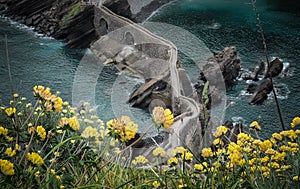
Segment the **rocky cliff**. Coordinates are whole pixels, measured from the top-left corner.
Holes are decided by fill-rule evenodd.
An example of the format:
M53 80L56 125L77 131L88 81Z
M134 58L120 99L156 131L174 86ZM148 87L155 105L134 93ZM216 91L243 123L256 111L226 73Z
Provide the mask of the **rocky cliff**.
M28 26L33 27L35 32L48 36L52 36L58 39L63 39L68 47L79 48L85 48L89 46L91 42L95 41L99 36L95 31L93 21L94 10L94 6L86 4L84 4L79 0L47 0L38 2L34 0L0 0L0 14L8 17L11 19L24 24Z
M107 34L98 27L102 25L95 20L95 14L100 18L98 6L100 6L100 2L104 2L99 0L89 2L80 0L45 0L41 1L31 0L0 0L0 15L3 15L13 20L31 27L33 27L35 32L48 36L52 36L57 39L63 40L66 42L66 46L73 48L85 48L89 47L91 43L97 40L101 35ZM134 21L142 22L146 18L154 11L165 3L170 2L170 0L149 0L145 1L123 0L106 0L103 5L106 6L114 12L122 16L124 16ZM108 22L103 22L104 26L104 30Z
M170 2L173 0L142 0L144 1L138 0L108 0L110 1L105 1L103 5L105 6L115 13L119 15L123 16L132 20L135 22L141 22L143 21L147 18L155 11L160 7L165 4Z

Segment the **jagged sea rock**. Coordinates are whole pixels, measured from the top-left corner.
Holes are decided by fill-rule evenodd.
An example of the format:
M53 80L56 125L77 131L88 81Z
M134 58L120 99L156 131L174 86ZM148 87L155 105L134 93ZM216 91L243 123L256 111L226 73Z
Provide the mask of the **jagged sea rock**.
M280 58L275 58L274 60L270 62L270 66L267 70L266 74L264 78L276 77L277 76L282 72L283 68L283 63L278 59Z
M263 103L268 97L268 94L273 90L273 86L271 81L268 79L264 80L256 89L256 91L253 98L252 99L250 103L253 104L259 105Z

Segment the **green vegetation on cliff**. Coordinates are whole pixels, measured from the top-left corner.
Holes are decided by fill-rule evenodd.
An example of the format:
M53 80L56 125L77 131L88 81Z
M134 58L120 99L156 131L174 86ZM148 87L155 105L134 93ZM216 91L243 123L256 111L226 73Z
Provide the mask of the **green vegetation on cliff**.
M68 102L64 102L58 95L60 93L52 94L49 88L37 85L33 90L36 99L34 103L27 102L27 98L14 93L8 106L0 106L0 184L5 188L141 188L300 188L300 167L299 158L300 130L293 129L300 126L300 118L296 117L291 122L291 129L273 134L271 138L264 140L258 136L262 128L256 120L251 124L248 132L240 133L236 136L236 141L228 141L227 135L230 131L226 126L220 126L213 134L214 138L213 147L202 148L202 154L195 154L183 146L178 146L169 153L159 147L153 150L154 160L149 160L141 154L129 162L125 152L132 146L126 146L125 142L133 138L137 131L137 126L126 116L108 121L105 127L102 120L97 117L95 110L86 103L79 109L71 108ZM153 113L153 120L159 125L167 123L172 125L174 117L170 110L158 108Z

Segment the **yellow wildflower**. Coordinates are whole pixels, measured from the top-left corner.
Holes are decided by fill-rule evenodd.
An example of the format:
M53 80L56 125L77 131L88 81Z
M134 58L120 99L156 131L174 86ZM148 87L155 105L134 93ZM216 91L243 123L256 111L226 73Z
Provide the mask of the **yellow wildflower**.
M68 126L69 122L69 119L65 117L62 117L59 121L57 127L58 129L62 129Z
M13 96L14 98L18 98L20 96L18 95L20 94L17 93L13 94Z
M57 150L55 153L54 151L54 156L57 157L61 156L60 155L60 154Z
M295 154L296 153L299 151L299 148L291 148L291 152Z
M108 134L110 136L116 139L118 139L122 142L126 142L134 138L136 134L138 129L138 125L133 122L128 116L122 116L121 119L114 119L107 122Z
M21 148L19 144L15 144L15 148L17 151L21 151Z
M297 148L298 147L298 143L288 142L288 146L290 146L292 148Z
M63 104L63 106L69 106L69 102L68 101L64 101Z
M262 175L266 178L269 178L270 176L270 172L268 171L265 172L264 171Z
M16 154L16 150L14 150L10 147L6 149L5 154L11 157L15 156Z
M89 124L93 124L94 122L92 120L88 119L84 119L83 122Z
M76 117L72 117L70 118L69 119L69 124L70 128L74 131L76 131L80 129L80 125Z
M28 99L26 97L22 97L21 100L22 101L26 101Z
M213 144L217 146L218 145L222 145L220 146L224 145L224 143L220 138L216 138L213 142Z
M187 184L182 184L178 185L178 188L183 188L187 187Z
M295 181L300 181L300 180L299 176L294 176L293 179Z
M180 156L186 152L188 151L184 148L185 147L180 146L178 147L177 147L174 149L172 149L171 154L171 156L175 157L176 156Z
M269 155L273 155L276 154L276 150L275 150L271 148L268 149L264 152Z
M50 169L50 173L54 175L56 174L56 171L54 169Z
M295 140L297 137L297 135L294 130L289 130L288 133L289 133L288 137L292 140Z
M241 158L243 158L243 154L242 153L238 151L233 151L235 152L230 153L228 157L229 158L231 163L237 165L243 165L245 163L244 159Z
M162 126L166 129L169 129L172 124L173 124L174 120L174 116L171 111L170 109L164 109L163 107L157 106L159 107L154 107L154 108L152 112L152 116L155 123L159 125L164 125Z
M25 107L28 108L32 106L32 104L31 103L27 103Z
M152 110L153 119L156 124L163 124L164 120L165 120L164 109L163 107L157 106L159 107L154 107L153 112Z
M159 147L153 150L153 155L155 156L166 157L167 155L167 153L162 149L164 148Z
M284 165L280 167L282 168L280 169L283 169L285 171L292 168L292 165Z
M6 136L8 133L8 129L4 128L5 127L0 126L0 135Z
M221 137L221 136L226 134L228 132L228 128L224 126L219 126L213 134L213 136L217 137L215 138Z
M296 117L292 120L291 127L293 128L300 125L300 117Z
M9 107L11 108L7 108L5 109L5 113L10 117L12 117L14 113L15 115L16 112L16 108Z
M44 162L41 156L38 154L34 152L30 153L27 153L27 157L29 161L30 161L34 164L40 165L44 164Z
M61 189L65 189L65 186L61 185L58 187Z
M202 150L202 154L201 152L202 157L207 158L214 156L213 155L212 149L210 148L203 148Z
M145 164L149 162L148 159L147 160L144 156L140 155L136 157L135 158L132 162L133 165L141 164L141 165Z
M274 156L273 155L272 160L279 162L284 160L286 156L286 152L280 152L282 153L276 152Z
M158 181L154 181L152 184L154 188L159 188L160 186L160 182Z
M10 142L11 142L15 139L14 138L9 136L5 136L6 140Z
M280 151L284 151L287 152L291 150L291 147L284 145L280 146L279 149Z
M81 135L82 137L87 138L97 137L99 134L97 129L90 126L86 127L83 131Z
M62 109L63 100L59 97L56 97L53 101L54 105L53 108L54 106L54 111L57 112L61 111Z
M272 148L272 144L270 140L266 140L264 141L259 145L261 146L259 146L261 151L265 152L267 149Z
M171 111L170 109L165 109L164 112L165 119L163 123L163 127L166 129L169 129L172 124L173 124L174 120L174 116Z
M194 169L200 171L202 171L206 168L202 165L204 164L195 164L194 167Z
M272 137L279 141L282 141L282 136L278 133L274 133L273 132Z
M15 174L14 170L14 166L13 163L9 162L11 161L5 160L0 159L0 168L1 172L5 175L13 175Z
M191 161L193 157L193 154L189 152L187 152L183 154L182 153L181 158L186 161Z
M249 128L259 131L261 130L261 127L257 121L253 121L249 126L251 127Z
M41 126L37 126L36 133L37 131L38 136L39 136L41 141L44 141L46 138L46 130Z
M269 163L269 166L273 168L273 169L277 169L281 167L280 166L277 162L271 162L273 163Z
M178 164L178 159L175 157L173 157L167 160L169 161L167 162L169 166L173 166Z
M40 171L38 171L34 173L35 177L38 177L40 175Z

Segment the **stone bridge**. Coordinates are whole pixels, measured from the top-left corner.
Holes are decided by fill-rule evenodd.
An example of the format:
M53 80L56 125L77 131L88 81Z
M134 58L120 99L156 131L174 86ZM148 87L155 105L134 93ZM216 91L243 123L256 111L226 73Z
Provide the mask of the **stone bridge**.
M92 51L103 64L114 63L120 71L127 73L132 76L142 78L146 81L161 80L165 81L169 86L168 91L170 104L165 103L165 105L170 107L177 114L174 123L169 131L165 140L152 146L136 148L132 148L132 157L139 155L143 155L151 159L153 149L159 146L166 150L169 153L174 148L178 146L185 146L192 150L195 154L199 154L202 139L201 132L201 127L199 119L200 110L199 105L194 98L190 98L195 96L192 85L183 69L178 66L178 51L176 46L172 43L150 32L144 28L123 17L116 15L105 7L100 5L95 14L94 22L97 33L102 37L91 46ZM164 100L158 99L159 101Z

